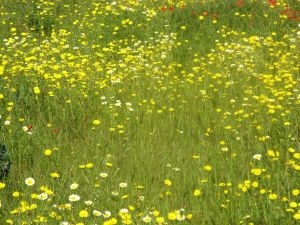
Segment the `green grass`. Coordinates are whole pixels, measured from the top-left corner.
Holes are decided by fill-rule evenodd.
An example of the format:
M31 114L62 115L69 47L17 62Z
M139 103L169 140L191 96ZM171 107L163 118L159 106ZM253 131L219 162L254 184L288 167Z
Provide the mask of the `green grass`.
M13 166L8 178L0 182L0 224L85 224L115 224L113 218L117 219L117 224L144 224L151 218L150 224L248 224L297 224L300 216L299 177L300 166L299 131L300 100L299 45L299 21L284 17L280 14L285 7L283 2L271 8L266 1L244 1L243 7L237 7L234 1L191 1L171 3L171 1L119 1L111 5L105 1L78 1L72 0L42 1L15 1L3 0L0 7L1 28L0 39L0 115L1 143L6 143L11 154ZM112 212L110 217L92 215L94 210ZM286 1L290 8L299 10L300 1ZM79 201L71 203L68 199L72 193L81 197ZM32 187L25 184L25 180L30 177L34 178L35 183ZM72 183L80 184L76 190L69 189ZM43 193L49 194L45 200L36 197ZM261 154L261 160L253 159L256 154ZM45 154L46 149L52 150L50 156ZM120 188L120 183L126 183L128 187ZM100 125L93 124L93 120L100 120ZM100 173L108 173L107 178L101 177Z

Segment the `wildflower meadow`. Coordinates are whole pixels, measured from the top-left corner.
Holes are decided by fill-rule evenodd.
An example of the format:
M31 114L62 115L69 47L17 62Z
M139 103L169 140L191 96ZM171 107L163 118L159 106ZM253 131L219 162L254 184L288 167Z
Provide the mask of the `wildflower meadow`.
M289 225L300 224L300 0L85 0L0 0L0 225L21 225L38 224L61 225L231 225Z

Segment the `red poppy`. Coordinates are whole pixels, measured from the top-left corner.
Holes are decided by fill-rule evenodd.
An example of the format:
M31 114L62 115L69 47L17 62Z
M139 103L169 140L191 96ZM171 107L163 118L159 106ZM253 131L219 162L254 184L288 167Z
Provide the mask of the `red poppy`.
M291 20L295 21L299 21L300 19L299 17L290 17Z
M26 131L28 132L32 130L33 126L31 124L27 126L28 130Z
M175 9L172 5L170 8L169 6L169 11L174 11Z
M299 17L295 16L299 13L297 11L290 8L288 8L288 5L285 10L284 10L279 14L284 15L285 15L289 18L294 20L298 20L297 18Z
M207 13L206 11L201 14L205 16L208 15L208 11Z
M269 5L276 6L277 2L276 0L268 0L269 4Z
M59 133L61 131L58 129L54 129L53 132L55 133Z
M242 1L244 0L237 0L235 4L237 7L242 7L244 2Z
M161 9L161 11L165 12L167 9L167 7L166 6L162 6Z

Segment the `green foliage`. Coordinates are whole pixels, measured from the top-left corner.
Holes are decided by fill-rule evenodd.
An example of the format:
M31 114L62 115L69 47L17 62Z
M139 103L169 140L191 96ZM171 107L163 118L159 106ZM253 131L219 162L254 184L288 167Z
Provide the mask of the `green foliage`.
M1 145L0 152L0 179L1 181L5 179L8 175L10 171L12 163L10 154L5 145Z

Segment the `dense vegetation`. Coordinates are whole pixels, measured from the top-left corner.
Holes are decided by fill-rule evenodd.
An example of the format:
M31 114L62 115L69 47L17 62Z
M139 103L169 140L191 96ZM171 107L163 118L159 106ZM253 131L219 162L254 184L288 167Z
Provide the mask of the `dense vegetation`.
M241 224L253 225L296 224L300 219L300 133L298 129L300 122L300 0L219 0L186 1L158 0L149 1L129 0L108 1L98 0L0 0L0 114L1 144L6 144L12 165L9 176L0 181L0 224L53 224L68 225L161 224L228 225Z

